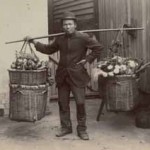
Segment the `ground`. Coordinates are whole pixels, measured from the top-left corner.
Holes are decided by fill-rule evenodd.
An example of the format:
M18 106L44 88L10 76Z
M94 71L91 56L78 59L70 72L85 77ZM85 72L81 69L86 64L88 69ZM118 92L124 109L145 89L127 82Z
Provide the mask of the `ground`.
M90 141L83 141L78 138L76 132L76 116L75 105L74 101L71 101L71 117L72 119L74 132L71 134L64 137L59 138L55 137L55 133L56 133L59 127L59 122L58 107L56 102L51 102L50 107L51 113L40 120L34 123L28 122L18 122L10 120L7 116L0 118L0 149L3 150L33 150L31 149L38 150L97 150L150 150L150 129L140 129L135 126L134 117L133 113L125 112L116 113L112 112L108 112L104 109L104 115L101 116L101 119L98 123L96 120L96 116L99 108L100 100L98 99L93 99L91 100L87 100L86 107L87 105L87 120L88 132L90 137Z

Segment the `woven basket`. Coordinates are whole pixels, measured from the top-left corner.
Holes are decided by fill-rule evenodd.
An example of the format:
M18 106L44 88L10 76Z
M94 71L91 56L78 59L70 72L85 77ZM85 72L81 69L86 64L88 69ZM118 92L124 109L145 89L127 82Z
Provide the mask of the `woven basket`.
M103 97L105 101L106 99L106 107L108 111L129 111L133 109L138 102L138 94L139 96L138 88L136 80L136 77L123 75L117 75L119 76L111 77L106 78L105 83L103 89Z
M29 121L33 122L37 120L39 120L45 116L46 107L47 99L47 87L46 85L32 86L27 86L23 85L23 86L14 85L10 85L10 108L9 115L10 119L18 121Z
M135 118L135 125L140 128L150 128L150 108L144 108L146 109L140 110L138 111Z
M28 85L31 85L29 86L33 85L46 84L47 76L47 70L45 69L41 70L8 70L9 72L10 84Z

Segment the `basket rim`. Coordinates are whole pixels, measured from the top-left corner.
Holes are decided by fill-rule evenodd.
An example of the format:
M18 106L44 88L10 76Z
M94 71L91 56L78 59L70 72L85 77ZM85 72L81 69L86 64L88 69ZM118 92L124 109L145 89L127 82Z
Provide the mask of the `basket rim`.
M136 78L136 74L131 74L133 75L116 75L111 77L111 76L105 78L112 78L125 77L129 77Z
M12 69L8 69L9 72L41 72L46 71L46 69L42 69L34 70L22 70Z

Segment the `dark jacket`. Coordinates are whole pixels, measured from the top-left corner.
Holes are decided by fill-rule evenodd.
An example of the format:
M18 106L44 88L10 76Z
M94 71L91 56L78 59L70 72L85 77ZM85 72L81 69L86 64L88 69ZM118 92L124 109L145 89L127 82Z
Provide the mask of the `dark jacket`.
M70 78L75 85L79 87L85 87L88 83L90 79L90 78L86 70L83 65L77 65L77 63L83 59L86 59L87 62L91 63L95 60L94 59L100 56L100 52L103 48L97 41L89 37L89 35L84 33L81 33L77 31L76 32L69 36L68 35L64 35L57 38L51 45L47 44L43 44L39 42L35 45L37 51L39 51L42 53L50 55L58 51L60 52L60 58L58 67L56 73L56 80L57 86L60 86L63 82L67 74L68 75L70 76ZM87 54L87 49L93 50L87 55L86 52Z

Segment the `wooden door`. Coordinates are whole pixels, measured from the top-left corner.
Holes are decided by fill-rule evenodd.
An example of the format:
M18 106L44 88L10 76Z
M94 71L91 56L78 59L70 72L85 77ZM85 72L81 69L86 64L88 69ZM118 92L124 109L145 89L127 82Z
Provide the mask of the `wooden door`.
M78 19L78 30L82 30L98 28L98 18L96 17L97 13L97 1L93 0L48 0L48 7L49 29L49 33L56 33L61 32L61 28L60 19L61 18L64 11L73 11ZM86 93L88 95L97 95L97 92L95 92L97 89L97 82L96 82L92 80L91 81L88 86ZM55 87L55 85L54 84L51 88L51 95L56 97L57 95L57 90ZM89 65L86 66L89 74L90 74L91 77L91 71L94 66L96 62L96 60L93 64ZM55 71L58 65L54 64L52 66L52 74L55 75ZM59 59L59 53L55 54L52 56L57 62ZM93 90L95 91L92 91Z

